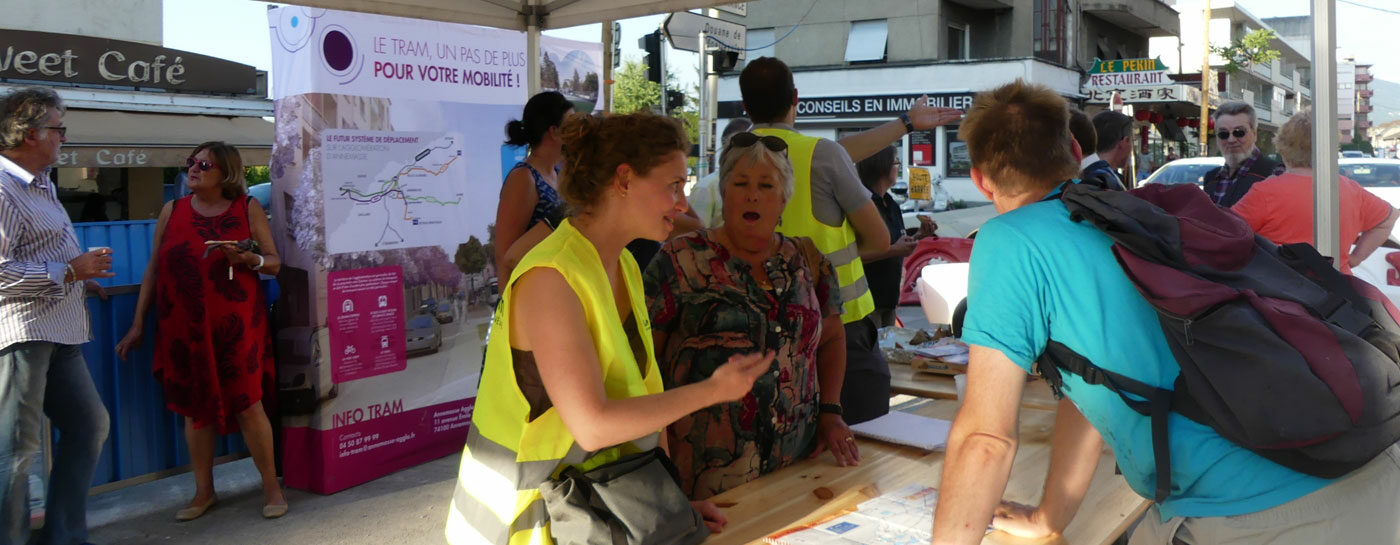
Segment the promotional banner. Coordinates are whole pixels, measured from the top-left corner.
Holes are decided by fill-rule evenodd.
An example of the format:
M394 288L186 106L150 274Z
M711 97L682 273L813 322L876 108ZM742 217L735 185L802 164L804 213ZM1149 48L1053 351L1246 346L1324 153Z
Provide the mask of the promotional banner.
M506 122L519 116L527 95L526 39L522 33L461 25L289 6L270 10L277 135L271 162L273 226L284 261L279 279L284 291L275 319L285 482L290 486L328 494L418 463L461 451L469 427L488 326L498 297L494 262L494 220L504 169L500 151ZM580 59L555 58L561 85L575 101L597 96L597 79Z

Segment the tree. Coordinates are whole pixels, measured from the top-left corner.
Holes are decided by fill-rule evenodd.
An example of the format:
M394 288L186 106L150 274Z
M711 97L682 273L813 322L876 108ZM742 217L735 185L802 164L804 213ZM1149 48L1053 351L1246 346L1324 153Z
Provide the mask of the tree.
M544 53L541 68L540 84L543 89L559 90L560 86L559 76L556 64L550 59L548 53Z
M1267 29L1257 29L1247 34L1239 40L1225 47L1211 46L1211 52L1219 55L1226 60L1227 64L1223 69L1228 73L1233 74L1253 64L1265 64L1270 63L1279 58L1281 52L1271 47L1271 42L1277 38L1273 30Z
M485 247L476 236L472 235L468 241L459 245L453 262L461 272L467 276L468 282L468 293L472 293L474 289L474 276L483 271L489 258L485 251Z
M660 85L647 79L646 68L641 62L629 59L615 75L613 112L623 114L641 111L657 111L660 103ZM698 114L695 97L698 93L698 86L692 86L691 92L686 95L685 104L677 111L671 112L672 116L680 119L685 127L689 139L693 142L698 142ZM679 85L675 74L668 71L666 78L668 89L678 89Z
M584 79L583 84L582 95L596 99L599 88L599 75L595 72L589 72Z
M1339 149L1345 151L1361 151L1367 155L1370 156L1374 154L1374 149L1371 142L1368 140L1363 139L1359 133L1354 135L1352 142L1340 144Z

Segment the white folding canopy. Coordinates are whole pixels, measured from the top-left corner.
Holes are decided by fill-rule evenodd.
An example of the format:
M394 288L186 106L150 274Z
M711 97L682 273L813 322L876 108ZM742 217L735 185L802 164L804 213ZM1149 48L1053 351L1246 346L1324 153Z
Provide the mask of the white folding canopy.
M538 92L539 33L542 29L561 28L606 21L729 4L735 0L295 0L297 5L496 27L527 32L529 91ZM1338 248L1338 195L1335 151L1338 139L1336 119L1335 24L1335 0L1310 0L1314 27L1314 66L1316 70L1314 114L1319 121L1314 123L1314 165L1318 183L1315 184L1315 243L1324 255L1343 257L1347 250Z
M605 21L680 11L734 3L733 0L448 0L298 0L289 3L307 6L485 26L526 31L533 27L541 29L562 28Z

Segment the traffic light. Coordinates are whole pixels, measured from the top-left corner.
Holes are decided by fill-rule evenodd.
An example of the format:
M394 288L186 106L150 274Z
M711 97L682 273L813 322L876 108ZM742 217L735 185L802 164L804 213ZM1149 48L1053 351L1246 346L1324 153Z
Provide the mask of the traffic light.
M639 46L645 53L644 63L646 64L648 80L658 83L662 82L661 69L661 35L659 30L643 36L639 39Z
M666 92L666 100L665 111L670 112L681 109L685 103L685 95L681 92L677 90L668 90Z
M722 50L710 52L713 73L720 74L734 70L738 60L738 51L733 51Z
M619 67L621 63L621 48L620 44L621 32L621 26L619 22L614 21L612 24L612 35L611 39L612 49L612 67L615 69Z

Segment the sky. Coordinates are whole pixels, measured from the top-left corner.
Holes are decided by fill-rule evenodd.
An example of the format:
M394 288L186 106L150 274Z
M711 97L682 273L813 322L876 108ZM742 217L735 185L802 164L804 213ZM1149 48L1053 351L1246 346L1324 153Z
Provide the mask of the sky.
M248 0L164 0L164 40L165 46L242 62L270 72L270 45L266 15L267 3ZM1400 28L1400 12L1400 2L1393 0L1337 0L1337 46L1363 62L1373 63L1372 73L1381 79L1400 83L1400 59L1395 58L1393 45L1389 43L1396 28ZM1312 0L1236 0L1235 3L1260 18L1309 14ZM664 14L623 20L621 42L624 60L640 60L642 53L637 44L639 37L656 29L664 18ZM669 50L667 54L668 63L686 90L698 80L698 56L688 52ZM601 41L601 26L595 24L547 31L547 35L583 41ZM1177 5L1200 5L1200 0L1179 0ZM760 0L767 2L806 2L814 0ZM217 21L220 28L212 33L208 21ZM1378 7L1386 11L1365 8L1359 5Z

